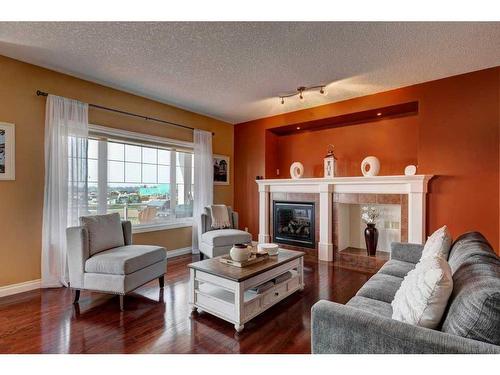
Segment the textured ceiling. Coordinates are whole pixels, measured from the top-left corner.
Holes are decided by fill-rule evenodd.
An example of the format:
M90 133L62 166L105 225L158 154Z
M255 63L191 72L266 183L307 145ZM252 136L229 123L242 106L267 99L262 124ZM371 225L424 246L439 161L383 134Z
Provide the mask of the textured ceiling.
M285 22L257 23L194 23L190 22L138 23L0 23L0 54L93 81L234 123L301 109L467 72L500 65L500 23L341 23L337 22L321 23ZM295 90L297 86L328 83L327 95L323 96L315 92L306 93L304 102L292 97L282 106L276 96Z

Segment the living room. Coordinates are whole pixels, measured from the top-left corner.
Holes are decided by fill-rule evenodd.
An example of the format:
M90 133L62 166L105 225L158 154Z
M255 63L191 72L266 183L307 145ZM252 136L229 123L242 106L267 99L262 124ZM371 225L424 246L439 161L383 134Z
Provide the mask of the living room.
M297 367L313 363L324 366L330 356L307 356L313 354L466 354L460 357L488 369L495 357L471 354L500 354L500 48L500 22L468 17L466 8L453 19L440 13L438 20L459 22L387 22L347 13L345 23L291 14L288 19L251 17L250 22L219 22L242 19L235 14L195 18L180 15L178 19L153 21L128 14L113 22L80 22L62 11L59 18L9 16L0 20L0 329L0 354L86 354L271 354L275 356L229 356L230 363L258 371L251 360L277 367L282 354L299 354ZM191 359L219 366L223 360L216 356L191 356L187 360L164 356L181 366ZM393 20L408 21L404 15L395 13ZM93 357L78 356L83 366ZM392 356L403 361L411 356Z

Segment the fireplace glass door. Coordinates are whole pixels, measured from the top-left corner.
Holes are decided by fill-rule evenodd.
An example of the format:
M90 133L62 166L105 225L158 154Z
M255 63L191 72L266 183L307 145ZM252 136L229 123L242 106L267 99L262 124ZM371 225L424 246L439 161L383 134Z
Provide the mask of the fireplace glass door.
M314 203L308 202L293 202L273 201L273 242L311 248L315 248L315 220Z

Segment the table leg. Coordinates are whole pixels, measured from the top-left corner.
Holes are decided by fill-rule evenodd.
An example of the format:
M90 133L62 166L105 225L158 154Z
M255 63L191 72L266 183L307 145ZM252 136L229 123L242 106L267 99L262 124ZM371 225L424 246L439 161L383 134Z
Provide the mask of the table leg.
M236 285L235 296L235 303L236 321L235 328L237 332L241 332L243 329L244 325L239 323L241 322L243 318L244 300L244 287L243 283L239 283Z
M303 261L304 263L304 257L300 257L299 260L299 264L298 268L300 287L301 292L304 288L304 266Z
M235 330L239 333L240 332L244 329L244 325L235 324L234 326Z
M196 311L195 300L195 271L194 269L190 269L190 273L189 290L189 304L191 312L191 313Z

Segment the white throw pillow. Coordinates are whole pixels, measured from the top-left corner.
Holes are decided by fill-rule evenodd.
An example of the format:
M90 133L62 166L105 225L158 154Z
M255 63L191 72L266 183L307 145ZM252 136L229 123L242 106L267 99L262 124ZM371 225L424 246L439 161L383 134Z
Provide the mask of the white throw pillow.
M448 256L452 242L451 236L446 225L437 230L430 236L428 238L424 246L422 253L421 260L427 257L442 256L446 261L448 258Z
M423 259L406 275L391 304L393 309L392 319L423 327L434 329L439 325L453 289L453 282L451 269L447 261L440 256L436 256Z

